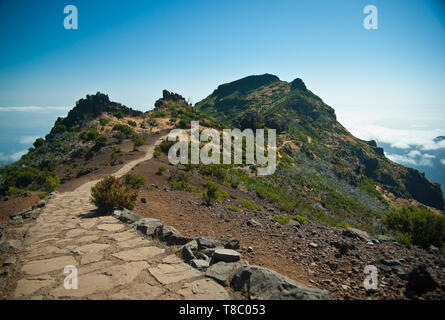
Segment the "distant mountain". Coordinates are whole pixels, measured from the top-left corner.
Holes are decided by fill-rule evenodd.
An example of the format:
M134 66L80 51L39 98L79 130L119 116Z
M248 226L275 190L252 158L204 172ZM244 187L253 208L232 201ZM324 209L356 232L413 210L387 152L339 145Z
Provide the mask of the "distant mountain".
M363 141L350 134L336 119L334 110L308 89L302 80L298 78L289 83L269 74L248 77L229 83L221 85L210 95L195 106L200 110L229 126L241 128L276 128L281 141L290 141L295 146L291 151L289 145L281 150L293 158L288 162L292 169L288 168L287 176L295 176L295 178L275 179L277 184L285 186L295 186L296 190L308 194L307 189L316 191L311 193L310 198L321 199L323 203L330 207L330 202L354 201L355 187L361 189L372 184L371 191L382 190L382 198L386 192L396 197L412 198L426 205L444 210L444 198L439 184L432 183L417 170L394 163L385 157L383 149L377 146L375 141ZM376 206L361 198L359 206L364 210L378 210ZM314 180L301 183L295 183L299 180ZM345 184L352 189L338 187ZM332 201L332 194L340 199ZM308 160L313 162L310 166Z
M424 172L427 178L434 182L440 183L443 191L445 186L445 148L440 148L429 150L422 150L422 147L414 145L407 149L400 149L383 142L379 142L379 145L384 148L385 152L388 156L388 157L401 164L419 170L420 172ZM434 143L438 143L445 140L445 136L440 136L433 139Z

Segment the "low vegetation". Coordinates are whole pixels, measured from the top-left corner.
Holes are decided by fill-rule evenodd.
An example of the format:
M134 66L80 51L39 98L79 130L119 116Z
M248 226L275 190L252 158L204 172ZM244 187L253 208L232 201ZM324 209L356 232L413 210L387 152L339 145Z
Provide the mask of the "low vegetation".
M91 202L96 205L97 209L100 214L110 214L113 208L122 208L133 209L137 195L136 190L130 185L125 183L123 179L119 179L112 176L107 176L93 187L91 191Z
M275 215L274 220L283 225L284 225L288 224L290 220L294 220L300 223L300 224L304 224L307 222L307 218L297 214L298 215L286 216L276 216Z
M433 213L429 209L410 207L405 207L398 210L387 211L384 220L385 225L389 231L393 233L400 242L409 244L418 245L427 249L431 245L438 247L442 247L445 242L445 216Z

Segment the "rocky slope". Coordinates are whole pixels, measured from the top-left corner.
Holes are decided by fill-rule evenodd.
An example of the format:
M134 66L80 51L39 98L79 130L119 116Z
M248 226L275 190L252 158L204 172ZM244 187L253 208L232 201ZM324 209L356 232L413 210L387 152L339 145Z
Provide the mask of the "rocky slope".
M258 76L251 76L226 84L221 85L209 96L196 105L199 110L221 121L228 126L242 128L275 128L283 141L291 142L283 146L282 152L292 157L291 163L300 165L303 160L295 158L304 155L311 160L320 162L317 169L334 175L351 186L362 187L373 185L377 192L371 191L379 197L389 198L394 197L406 199L414 199L420 203L440 210L444 210L444 198L439 184L432 183L416 170L395 163L386 158L382 148L378 147L374 141L363 141L352 136L336 119L334 110L323 102L320 98L307 89L302 80L298 78L290 83L281 80L275 76L267 74ZM321 191L312 196L324 198ZM294 151L301 151L297 157Z
M53 199L68 199L71 203L57 202L47 210L43 220L50 218L51 209L59 212L49 229L39 223L32 232L56 232L53 227L58 223L74 234L85 229L81 221L65 222L66 208L82 203L82 210L93 209L87 202L86 186L106 175L128 170L145 178L145 183L140 188L134 212L144 218L159 218L175 228L187 239L197 241L197 250L189 249L196 259L185 261L197 269L214 271L216 280L227 267L206 265L213 253L207 249L201 252L198 237L236 238L243 259L251 264L275 270L286 277L255 267L247 268L237 265L226 284L237 290L245 290L246 278L268 279L273 283L298 283L327 290L334 299L359 299L444 298L443 255L436 247L424 248L401 245L386 235L382 220L386 209L409 205L420 207L430 206L439 216L444 205L441 190L415 170L406 168L386 159L382 150L372 141L363 141L354 137L336 121L334 110L308 90L300 78L288 83L270 75L248 77L219 87L208 97L193 107L181 96L165 90L152 111L141 113L110 101L107 96L99 93L80 100L66 118L58 119L49 135L34 144L34 148L18 162L3 169L0 173L1 192L5 195L1 215L9 218L11 204L32 193L33 200L42 191L50 192L55 189L62 193ZM166 156L171 143L165 142L153 149L154 160L142 161L154 142L174 128L189 129L191 120L199 120L204 127L277 128L279 165L273 176L261 177L255 176L255 166L217 165L171 165ZM363 284L363 268L370 263L378 267L380 280L377 291L364 290ZM14 216L2 231L3 235L23 238L23 234L8 231L12 227L22 229L23 219L38 219L27 211ZM208 186L208 181L218 184L217 201L210 206L202 200ZM106 251L107 257L118 252L101 228L101 245L112 245L113 252ZM274 293L255 288L250 297L278 297ZM58 242L55 251L47 254L65 255L71 248L60 247ZM6 253L17 250L15 242L8 242ZM11 264L1 256L4 270L9 270ZM11 297L16 284L6 290L6 296ZM172 250L182 252L182 246L173 245ZM80 189L83 193L81 199L75 195ZM50 292L44 289L39 292L47 296ZM32 261L24 257L20 263ZM66 233L57 231L58 238ZM84 237L78 234L73 241ZM321 297L328 297L321 289ZM103 221L99 217L96 227ZM132 166L138 158L138 166ZM50 284L47 289L56 289ZM357 227L370 233L350 227Z

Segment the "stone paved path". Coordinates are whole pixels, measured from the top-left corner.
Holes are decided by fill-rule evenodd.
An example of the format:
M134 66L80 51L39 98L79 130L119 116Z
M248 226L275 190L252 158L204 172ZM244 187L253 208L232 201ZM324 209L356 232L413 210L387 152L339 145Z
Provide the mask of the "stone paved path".
M91 181L81 186L72 192L56 193L47 203L40 216L28 228L22 249L16 258L21 265L22 276L13 295L17 299L227 299L231 297L225 289L214 281L204 277L202 273L192 268L174 255L168 253L161 243L144 238L134 229L111 216L94 216L94 206L89 201L91 187L98 181ZM78 289L67 290L64 285L64 280L70 273L64 273L64 267L74 265L78 271ZM144 158L130 162L113 175L118 177L122 176L138 163L152 158L154 146L152 146Z

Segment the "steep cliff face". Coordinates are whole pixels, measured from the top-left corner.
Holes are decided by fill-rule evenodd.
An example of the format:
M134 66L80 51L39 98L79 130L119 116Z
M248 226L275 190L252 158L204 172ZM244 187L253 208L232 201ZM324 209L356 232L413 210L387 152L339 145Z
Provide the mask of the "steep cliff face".
M276 129L282 140L290 140L305 154L314 159L322 162L344 182L357 187L363 186L364 182L380 186L382 191L387 191L398 197L408 199L412 198L423 204L442 210L444 209L444 198L439 185L431 182L416 170L404 167L391 161L384 156L383 150L373 141L368 142L358 139L351 134L337 121L334 110L308 89L302 80L298 78L290 83L281 80L277 77L269 74L255 76L251 76L220 86L209 96L197 104L196 108L222 122L226 125L241 128L271 128ZM294 160L293 165L299 165Z

